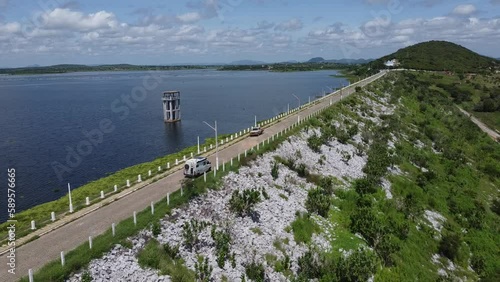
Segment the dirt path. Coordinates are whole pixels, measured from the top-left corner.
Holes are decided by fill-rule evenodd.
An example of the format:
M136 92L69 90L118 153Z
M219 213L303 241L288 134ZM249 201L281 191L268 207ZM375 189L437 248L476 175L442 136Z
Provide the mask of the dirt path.
M61 251L68 252L83 243L87 242L89 236L96 236L104 232L111 227L112 223L117 223L132 216L134 211L138 212L150 206L151 201L157 202L165 197L168 192L172 193L180 188L180 183L183 178L182 170L178 170L151 184L144 183L136 187L145 186L133 192L129 192L111 203L92 208L76 218L68 217L60 221L66 221L64 226L47 226L44 234L37 239L21 246L16 249L16 275L7 273L8 268L7 263L9 259L6 252L0 256L0 281L16 281L23 276L27 276L29 268L36 271L49 262L59 258ZM340 92L335 92L321 99L320 102L284 118L280 121L265 129L264 134L258 137L245 138L235 143L219 148L219 161L227 161L248 149L254 146L297 122L298 116L305 117L340 100ZM383 76L386 73L381 73L351 85L341 92L344 97L354 92L356 86L363 86ZM215 165L215 153L209 156L211 162ZM55 224L62 225L57 221Z
M496 141L500 140L500 134L490 128L478 119L466 111L461 108L457 106L458 109L465 115L469 117L470 117L471 121L475 123L481 130L487 134Z

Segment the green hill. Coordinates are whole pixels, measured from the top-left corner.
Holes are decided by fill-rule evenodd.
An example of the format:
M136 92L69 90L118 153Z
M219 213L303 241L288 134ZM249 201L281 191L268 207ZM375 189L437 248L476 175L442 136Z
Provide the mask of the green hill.
M396 59L399 63L398 67L412 69L440 71L467 72L479 72L488 71L500 67L500 62L496 59L480 55L466 48L451 42L441 41L430 41L417 44L401 49L394 53L383 57L375 61L370 65L374 68L379 69L385 68L385 61Z

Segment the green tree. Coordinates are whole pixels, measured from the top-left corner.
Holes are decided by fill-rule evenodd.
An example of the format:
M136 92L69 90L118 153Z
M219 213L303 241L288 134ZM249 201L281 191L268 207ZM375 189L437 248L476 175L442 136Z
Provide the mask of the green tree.
M330 199L321 188L315 188L310 190L309 190L305 205L306 209L311 213L316 213L322 217L326 217L328 214L329 209L330 205Z

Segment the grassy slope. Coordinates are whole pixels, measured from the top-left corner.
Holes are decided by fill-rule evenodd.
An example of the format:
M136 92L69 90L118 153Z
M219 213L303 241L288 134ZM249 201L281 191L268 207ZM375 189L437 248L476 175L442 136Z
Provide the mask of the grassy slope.
M440 91L441 93L446 94L445 88L443 90L443 85L447 87L454 88L459 92L470 98L470 100L454 99L457 104L481 120L491 128L500 131L500 112L480 112L474 111L474 108L479 102L484 95L488 96L490 91L496 87L500 87L500 74L488 75L480 75L482 74L468 76L450 75L431 73L423 73L417 78L422 82L429 82L432 88Z
M384 143L392 133L397 139L396 146L392 152L397 156L391 160L402 169L403 174L398 176L387 176L392 183L393 199L387 200L379 187L375 192L360 194L358 190L337 191L333 204L339 209L330 209L329 218L335 226L333 233L336 238L332 243L333 253L324 257L339 257L341 249L348 250L367 245L375 249L379 256L379 268L375 276L375 281L435 281L439 279L438 270L445 267L432 263L432 256L440 252L440 235L429 226L423 215L424 209L438 212L447 218L441 236L456 235L459 242L452 256L458 270L446 272L452 277L474 280L480 277L486 281L498 281L500 270L500 255L496 250L500 249L499 230L499 216L492 212L492 200L498 197L498 188L500 184L500 148L457 110L448 96L440 91L434 91L425 83L426 75L400 74L390 74L394 84L385 79L372 85L368 88L375 93L391 92L391 103L398 106L394 115L385 118L384 126L365 129L375 134L374 142L380 138ZM353 220L358 216L356 212L363 209L375 215L375 227L368 224L360 231L368 241L364 242L353 235ZM353 105L363 109L360 98L350 97L334 112L328 113L334 121L343 115L359 119L350 109ZM368 239L372 231L388 235L393 246L372 245ZM368 151L368 155L376 166L385 153ZM418 139L426 145L420 149L414 145ZM426 168L431 173L423 173L416 165ZM447 265L449 260L442 257L440 261ZM467 269L470 264L476 273ZM325 265L332 264L326 259ZM434 149L442 152L436 154Z

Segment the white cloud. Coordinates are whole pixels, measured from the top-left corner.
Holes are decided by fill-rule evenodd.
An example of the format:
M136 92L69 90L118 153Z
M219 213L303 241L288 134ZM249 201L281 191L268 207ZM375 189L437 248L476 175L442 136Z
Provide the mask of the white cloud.
M201 18L200 14L197 12L190 12L177 16L177 18L178 20L184 23L192 23L200 20Z
M73 29L76 31L88 31L100 29L112 28L116 27L118 23L115 18L114 14L103 11L86 15L80 12L74 11L66 9L57 8L48 13L42 14L43 28L50 29Z
M471 4L462 4L464 5L459 5L453 9L452 13L456 15L469 15L475 13L477 10L475 6Z
M299 30L303 28L303 24L301 20L296 18L290 20L283 22L282 22L275 26L275 30L280 31L294 31Z

